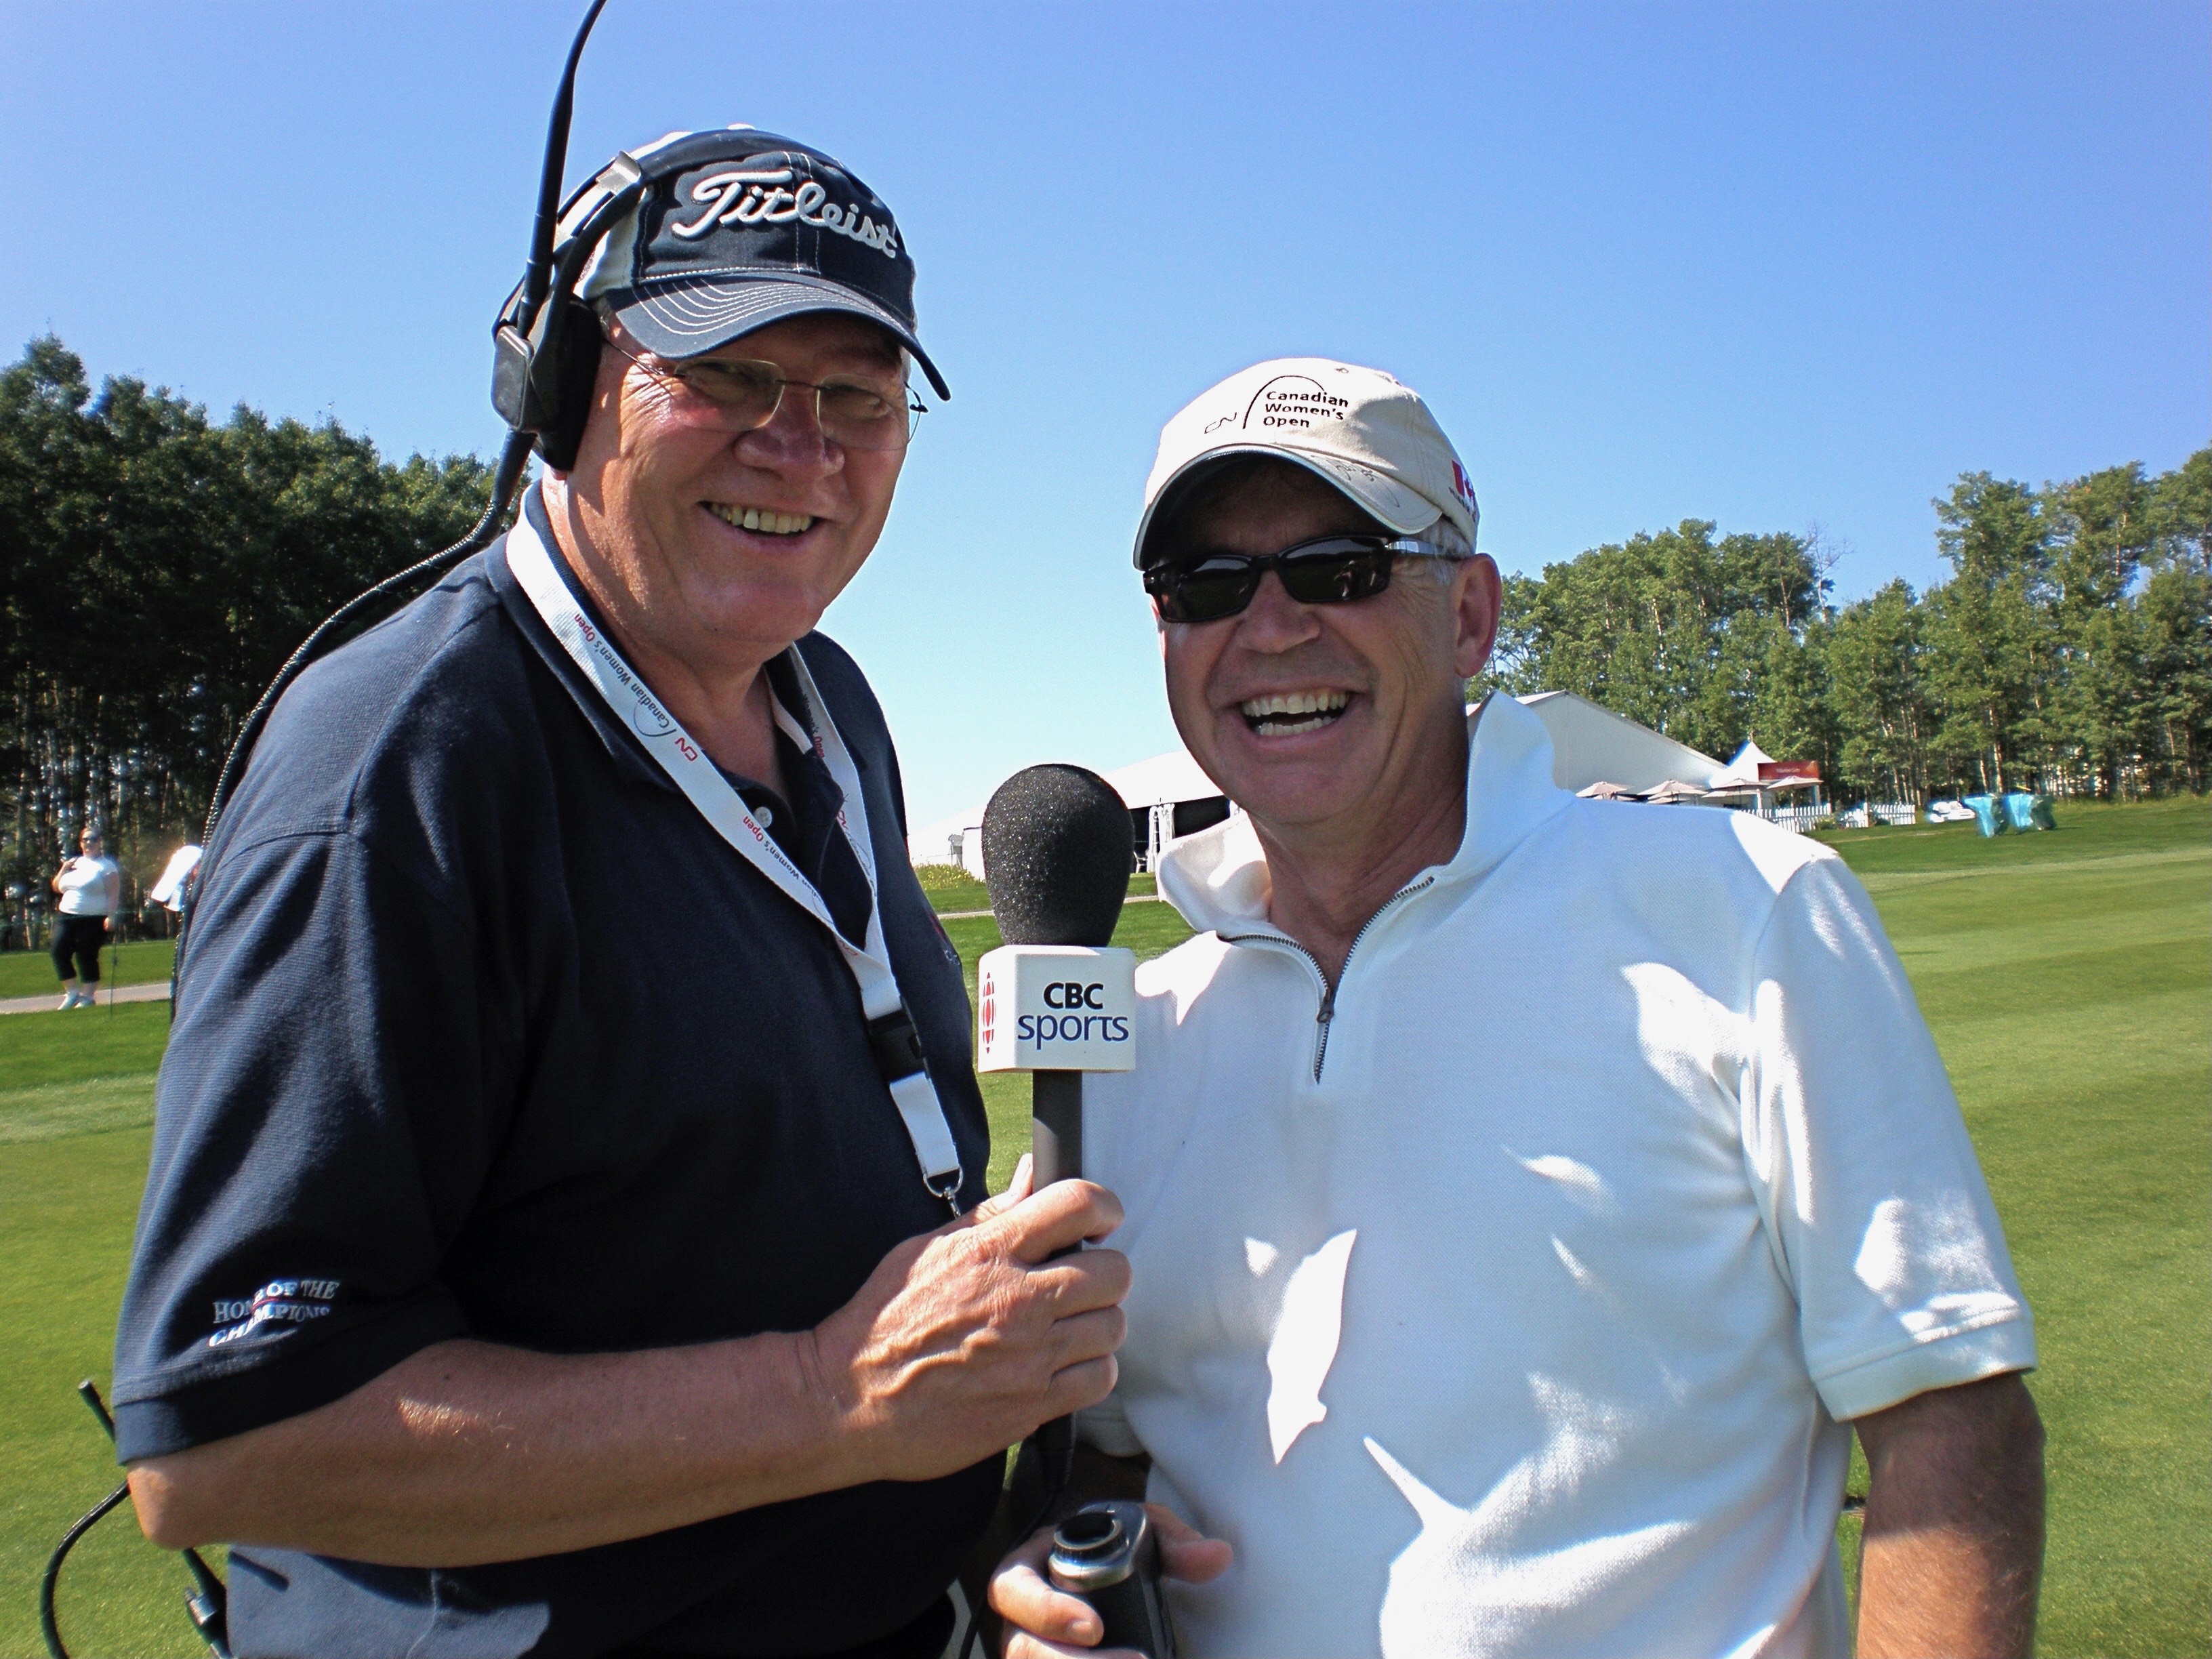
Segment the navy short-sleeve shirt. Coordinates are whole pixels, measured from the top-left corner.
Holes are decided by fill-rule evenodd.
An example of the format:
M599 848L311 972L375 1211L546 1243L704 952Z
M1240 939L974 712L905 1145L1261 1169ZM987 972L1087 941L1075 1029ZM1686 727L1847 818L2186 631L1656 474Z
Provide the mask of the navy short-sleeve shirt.
M395 617L308 670L278 706L204 864L161 1080L153 1158L118 1332L115 1394L119 1455L137 1459L227 1437L333 1401L428 1344L461 1335L553 1353L629 1350L812 1327L847 1301L893 1245L945 1221L872 1054L856 984L830 934L720 839L573 667L493 547ZM698 1654L836 1653L902 1628L936 1601L987 1520L999 1486L996 1458L943 1480L840 1490L575 1554L448 1571L386 1568L257 1547L232 1553L232 1635L240 1652L585 1655L630 1647ZM963 1207L981 1200L988 1144L959 963L908 866L897 763L878 708L851 659L818 634L798 645L860 774L887 944L966 1170ZM824 821L842 798L797 746L781 843L813 872L842 925L860 866Z

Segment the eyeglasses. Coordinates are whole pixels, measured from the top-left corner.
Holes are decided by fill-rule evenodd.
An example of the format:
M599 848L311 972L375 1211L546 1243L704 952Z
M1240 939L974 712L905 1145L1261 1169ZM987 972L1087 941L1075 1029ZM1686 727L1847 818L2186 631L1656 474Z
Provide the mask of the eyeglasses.
M1218 551L1174 559L1150 567L1144 574L1145 589L1158 601L1162 618L1173 623L1204 623L1235 616L1249 606L1267 572L1273 569L1291 599L1304 605L1341 604L1374 597L1388 588L1395 560L1400 556L1453 557L1435 544L1413 538L1363 535L1337 535L1310 539L1272 555L1256 556Z
M672 362L640 357L610 338L607 344L655 380L673 383L678 394L670 404L671 411L687 424L740 434L764 428L775 416L786 388L797 387L815 392L815 416L825 439L844 449L887 451L906 448L926 409L901 386L895 388L844 379L812 383L785 377L775 364L760 361L709 358Z

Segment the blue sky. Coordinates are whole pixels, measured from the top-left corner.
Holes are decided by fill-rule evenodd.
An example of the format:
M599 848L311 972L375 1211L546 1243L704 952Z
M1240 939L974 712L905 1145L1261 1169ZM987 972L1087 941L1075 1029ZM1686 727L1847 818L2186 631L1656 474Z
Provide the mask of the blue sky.
M1048 758L1118 766L1173 744L1127 544L1159 423L1212 380L1261 357L1314 352L1385 367L1429 397L1479 488L1483 548L1523 571L1691 515L1745 531L1820 529L1841 598L1938 575L1929 500L1969 468L2036 482L2134 459L2163 471L2212 436L2212 14L2204 5L761 5L611 0L580 76L571 177L663 131L750 120L836 152L889 201L919 262L923 333L956 395L924 423L884 544L825 623L869 668L900 741L916 824L973 804L1016 767ZM0 99L0 348L52 327L100 374L132 373L224 410L235 402L366 431L390 454L493 449L499 433L486 401L489 319L520 270L549 98L580 4L8 3L0 4L9 70Z

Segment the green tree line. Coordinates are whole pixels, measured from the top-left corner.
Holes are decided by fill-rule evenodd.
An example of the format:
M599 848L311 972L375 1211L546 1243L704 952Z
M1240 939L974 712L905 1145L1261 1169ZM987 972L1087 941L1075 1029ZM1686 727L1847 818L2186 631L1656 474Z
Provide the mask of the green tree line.
M1723 760L1749 738L1777 757L1819 760L1836 799L1920 802L1948 794L2025 788L2108 797L2205 788L2212 750L2212 448L2154 478L2134 463L2037 489L1981 472L1966 473L1935 506L1937 544L1951 574L1919 594L1900 579L1848 605L1832 605L1827 557L1815 540L1787 533L1717 535L1715 523L1693 520L1507 580L1498 652L1485 682L1512 691L1571 690Z
M483 509L489 470L474 457L385 462L369 441L335 425L271 420L242 405L218 425L200 407L131 378L110 378L94 395L79 357L47 336L0 374L0 653L6 699L0 718L0 871L10 886L40 892L88 815L106 824L112 852L149 880L173 847L196 836L227 748L270 678L309 629L354 592L459 538Z
M1922 594L1899 580L1851 605L1836 606L1818 543L1789 533L1718 535L1713 523L1692 520L1509 580L1500 650L1488 682L1516 691L1571 690L1722 758L1752 737L1778 757L1818 759L1840 797L1921 801L1944 793L2024 787L2110 795L2204 787L2212 742L2212 449L2154 478L2133 464L2038 489L1974 472L1936 503L1937 541L1952 574ZM198 828L227 748L269 678L313 624L357 590L457 539L483 509L489 468L474 457L385 462L366 437L238 408L221 424L173 393L118 376L94 392L79 357L47 336L0 374L0 651L7 691L0 736L0 876L38 891L88 815L106 825L112 849L143 875Z

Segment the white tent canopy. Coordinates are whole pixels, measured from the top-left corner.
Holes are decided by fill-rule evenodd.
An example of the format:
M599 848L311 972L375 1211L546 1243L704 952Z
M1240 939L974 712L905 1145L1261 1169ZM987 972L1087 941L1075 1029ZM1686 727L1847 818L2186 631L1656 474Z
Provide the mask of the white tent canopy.
M1132 809L1163 803L1178 803L1218 797L1223 793L1185 750L1180 749L1102 775Z
M1177 749L1101 775L1133 811L1218 799L1223 793L1184 749ZM915 864L958 863L980 878L981 874L981 827L985 805L981 805L914 831L908 838L910 860Z
M1719 761L1571 692L1554 691L1520 698L1521 702L1542 720L1553 741L1555 783L1577 793L1605 781L1641 795L1672 781L1705 788L1723 769ZM1471 728L1478 710L1469 709Z
M1711 781L1713 787L1721 788L1735 786L1747 786L1755 788L1761 782L1760 766L1775 764L1774 757L1765 752L1753 741L1747 740L1724 769Z

